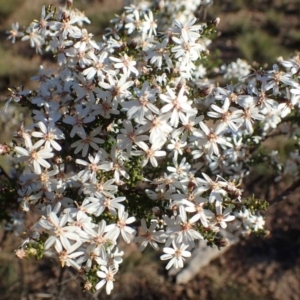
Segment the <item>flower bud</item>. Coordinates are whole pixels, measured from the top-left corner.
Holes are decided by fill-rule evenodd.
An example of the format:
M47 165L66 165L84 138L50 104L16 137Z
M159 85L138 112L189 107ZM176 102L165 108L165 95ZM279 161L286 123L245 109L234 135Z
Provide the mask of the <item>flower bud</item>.
M218 16L217 18L212 21L212 22L215 27L218 26L219 22L220 24L220 19Z

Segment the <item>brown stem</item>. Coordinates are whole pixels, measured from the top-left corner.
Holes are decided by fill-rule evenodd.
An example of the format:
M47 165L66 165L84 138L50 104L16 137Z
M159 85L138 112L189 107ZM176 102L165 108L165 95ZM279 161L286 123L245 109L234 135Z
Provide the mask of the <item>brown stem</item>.
M271 202L272 205L276 203L286 199L286 197L287 197L299 187L300 187L300 179L299 179L296 181L289 187L284 191L274 198Z

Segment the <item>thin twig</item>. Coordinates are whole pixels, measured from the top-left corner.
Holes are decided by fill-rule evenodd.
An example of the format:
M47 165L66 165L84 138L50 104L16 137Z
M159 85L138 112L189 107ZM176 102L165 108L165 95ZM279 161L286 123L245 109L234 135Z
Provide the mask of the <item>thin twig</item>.
M300 179L299 179L296 181L289 187L284 191L277 196L271 201L271 205L275 204L276 203L286 199L286 197L287 197L299 187L300 187Z
M62 267L60 270L59 276L57 284L57 292L58 298L56 299L61 299L61 298L63 291L63 287L62 289L63 285L62 284L65 271L66 268Z

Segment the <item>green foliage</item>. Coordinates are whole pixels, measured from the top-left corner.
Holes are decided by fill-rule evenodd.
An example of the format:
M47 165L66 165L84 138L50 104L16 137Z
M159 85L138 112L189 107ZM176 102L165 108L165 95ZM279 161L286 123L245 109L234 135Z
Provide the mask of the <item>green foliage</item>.
M249 61L256 61L261 62L276 61L276 59L279 55L286 56L288 51L273 39L275 38L264 31L248 31L245 33L240 35L237 39L237 44L243 56Z

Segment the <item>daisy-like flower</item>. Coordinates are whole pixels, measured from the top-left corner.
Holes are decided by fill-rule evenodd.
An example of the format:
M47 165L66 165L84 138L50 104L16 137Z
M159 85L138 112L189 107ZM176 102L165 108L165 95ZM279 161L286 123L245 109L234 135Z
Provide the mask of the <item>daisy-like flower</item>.
M106 224L105 220L101 220L101 221L96 227L92 227L90 226L94 224L92 223L83 223L82 228L83 226L84 231L88 234L88 242L97 246L97 248L101 248L105 253L105 245L108 241L108 239L104 236L105 232Z
M136 63L136 61L131 58L133 57L130 57L125 54L119 58L114 57L110 57L110 61L111 59L114 63L115 61L114 67L117 69L122 69L124 75L125 74L128 78L132 72L133 73L134 73L137 77L139 73L138 71L135 67Z
M33 191L30 187L25 190L18 190L18 196L19 194L18 202L21 202L20 205L23 211L29 211L30 209L30 207L34 206L42 196L42 191L38 192L40 193L33 194Z
M207 203L208 201L207 199L199 196L196 196L193 201L188 203L186 208L184 209L188 212L195 212L195 214L191 217L190 222L194 223L200 220L202 224L204 227L208 227L208 219L214 217L214 213L212 211L203 208L203 205Z
M79 49L80 52L84 52L91 49L98 50L100 50L100 48L97 43L93 40L92 41L93 34L89 33L88 32L85 28L82 28L81 31L82 35L79 41L74 44L74 48L77 49Z
M167 149L172 152L170 154L172 155L175 161L177 161L178 157L178 155L183 155L183 152L184 148L187 144L187 142L183 142L177 138L176 139L172 139L170 140L170 144L167 145Z
M83 186L83 193L89 195L94 195L97 197L101 198L104 196L113 198L115 193L118 191L118 187L112 184L115 182L115 179L110 179L106 181L100 181L94 180L88 183L84 183Z
M230 98L226 98L224 102L222 107L220 107L214 104L211 105L211 109L214 111L210 111L206 114L210 117L220 119L220 123L218 127L223 131L229 127L232 131L237 132L238 128L236 125L236 120L240 111L230 109L230 105L231 103L229 99Z
M180 205L179 209L181 222L180 225L180 230L176 232L175 239L176 243L181 244L188 245L193 247L196 245L195 244L194 240L198 240L203 239L203 236L197 231L193 228L195 221L196 220L188 219L188 217L186 211L183 205ZM176 229L174 226L174 230Z
M297 87L298 83L292 78L292 74L283 72L279 70L279 66L276 64L273 65L273 70L267 72L267 78L268 82L266 85L265 89L268 90L271 88L273 89L273 95L278 95L279 93L279 87L282 83L289 86L293 87Z
M83 249L79 250L77 249L81 246L81 242L79 240L72 244L72 245L69 249L65 250L60 243L57 243L56 246L56 250L58 254L58 257L62 267L66 266L70 267L71 266L78 270L80 270L81 266L77 263L78 259L78 257L84 255L84 253Z
M167 90L168 94L167 95L163 94L160 95L160 99L165 102L167 102L167 104L161 108L161 113L164 114L168 112L171 112L170 117L170 125L176 127L178 126L179 120L180 117L185 114L194 114L197 112L191 106L191 104L186 95L184 95L185 89L183 85L179 92L177 96L176 96L174 92L171 88L167 86Z
M62 16L62 23L60 23L60 27L59 29L58 36L64 38L62 39L66 40L68 36L75 39L81 38L82 34L82 32L78 26L72 24L74 24L78 22L78 18L73 17L73 18L69 15L66 14L68 13L63 13Z
M282 61L281 64L286 68L290 69L290 71L293 75L297 73L298 71L299 73L300 67L300 55L298 55L296 56L291 59L286 61Z
M131 119L135 117L138 123L141 124L145 121L144 120L145 115L150 114L151 112L157 115L159 114L159 110L154 104L154 103L156 99L156 94L157 90L155 89L151 89L150 90L148 80L143 83L142 89L135 88L134 90L136 97L136 99L130 101L126 101L122 102L122 106L127 110L127 115L129 119Z
M36 23L34 27L35 30L36 28L43 38L44 37L49 33L49 30L58 30L60 26L60 23L56 21L47 21L52 18L53 18L53 14L54 12L52 11L46 15L46 7L45 4L42 8L42 11L41 16L39 22Z
M168 113L163 115L155 116L148 116L149 121L147 120L146 124L141 127L141 129L145 132L149 130L150 131L150 135L149 139L150 143L154 144L155 143L160 143L162 146L167 140L168 134L172 131L172 127L167 122L170 117Z
M92 64L91 66L86 68L82 73L85 77L86 75L87 80L91 80L96 76L99 81L105 80L104 79L107 73L114 74L109 69L107 66L107 62L106 62L108 54L108 53L105 51L98 55L93 54L95 53L88 54L92 60Z
M36 137L41 139L36 143L37 147L42 145L45 144L45 148L51 148L51 147L58 151L62 150L61 146L54 140L59 140L64 139L64 135L62 131L58 128L55 126L54 122L50 121L47 126L42 122L38 122L38 125L41 131L42 132L32 132L32 136Z
M293 110L295 106L299 106L300 102L300 90L294 89L289 90L287 87L286 92L286 102L282 103L281 102L278 106L278 109L280 113L280 117L283 118L290 114L292 110Z
M45 243L45 249L48 250L53 244L57 252L60 252L61 246L66 250L74 250L69 240L75 241L81 244L80 237L78 234L79 228L76 226L67 226L66 224L68 220L68 214L62 214L59 218L54 210L49 213L47 220L43 217L38 224L49 231L49 236Z
M202 26L200 25L193 25L196 23L197 19L195 17L193 18L185 24L184 24L177 20L174 21L175 25L175 26L174 30L173 27L171 30L177 33L180 33L183 39L187 42L192 41L193 42L197 40L200 36L199 31L201 30Z
M8 39L11 39L12 43L15 43L16 39L16 38L24 36L24 33L19 31L19 26L18 22L14 23L13 23L11 27L13 28L9 31L5 31L7 32L5 33L10 35L6 38Z
M159 250L159 246L158 246L157 242L161 243L165 242L165 240L162 236L161 232L158 232L154 229L156 229L158 223L157 221L153 221L150 226L148 230L147 225L144 219L142 219L141 222L142 229L144 233L134 238L133 242L141 243L139 248L141 252L142 251L146 248L149 243L155 250Z
M107 91L103 92L99 92L99 98L103 98L107 97L111 99L114 99L119 102L126 97L130 96L132 94L127 90L135 83L132 81L127 81L127 77L128 78L126 74L124 74L119 78L121 79L115 79L110 76L108 76L108 82L110 83L100 81L98 85Z
M45 159L53 158L54 154L51 148L44 148L39 150L37 149L41 146L35 144L35 145L28 147L28 149L25 149L16 145L15 150L19 156L19 160L22 161L26 161L33 165L33 166L35 173L40 174L42 173L42 169L41 166L42 166L47 169L51 167L50 163Z
M67 115L63 121L64 123L72 125L73 127L70 133L70 137L74 137L76 133L77 134L79 133L81 134L85 134L84 125L85 124L89 123L95 120L95 116L89 114L90 110L89 106L84 108L82 105L76 105L75 108L76 108L76 112L73 116Z
M118 197L116 198L104 197L103 196L98 198L92 197L85 198L88 199L91 203L91 204L88 208L88 213L92 213L96 216L100 216L105 210L107 210L113 215L117 215L117 210L122 209L124 209L124 206L119 202L122 202L127 199L124 197Z
M155 44L147 49L147 59L150 59L150 63L160 68L162 67L163 63L165 63L169 68L173 67L173 63L170 57L170 50L166 47L168 44L168 40L165 39L162 43L156 42L155 40Z
M141 141L142 142L137 142L137 144L144 152L144 156L142 165L145 167L150 159L150 161L153 167L157 167L158 165L158 161L157 163L156 157L161 157L166 156L166 152L158 149L161 149L161 145L159 143L153 144L152 144L150 149L149 147L145 142Z
M97 171L99 170L103 170L107 171L111 170L113 166L111 162L101 160L102 152L98 151L94 157L90 154L89 153L88 158L89 162L85 161L81 159L76 159L76 163L85 166L86 168L78 173L78 177L82 178L83 182L88 181L86 180L91 179L92 181L96 180Z
M142 24L142 29L145 34L148 34L148 37L150 37L157 34L156 29L158 25L157 26L156 20L154 20L153 14L151 10L149 10L148 15L146 14L144 14L145 21Z
M202 173L203 178L205 179L200 178L196 178L197 184L200 186L196 188L196 193L200 194L206 191L210 191L209 202L213 203L216 199L216 206L219 206L222 201L222 196L226 195L226 191L223 189L227 186L226 182L215 180L217 181L213 181L209 176L204 173Z
M250 225L253 231L263 230L262 229L264 228L265 222L264 218L260 215L253 215L249 216L249 223L252 225Z
M128 33L129 35L141 26L142 23L141 22L139 12L136 8L132 13L133 14L128 15L127 20L126 18L126 23L125 27L128 31Z
M123 124L124 128L120 129L120 133L117 137L118 143L118 147L121 149L126 149L129 154L131 153L133 144L138 143L136 142L144 141L148 139L148 135L141 135L143 132L140 127L136 129L133 128L131 121L127 120L123 120Z
M109 97L105 98L104 98L99 101L94 105L93 106L93 115L95 116L100 115L105 118L107 119L111 118L111 114L115 115L119 115L120 111L117 109L118 103L118 102L113 99L115 98Z
M189 42L183 40L175 37L174 36L172 40L177 44L177 45L173 47L171 51L176 54L175 55L176 60L177 59L181 58L183 60L181 61L182 65L184 65L188 66L190 64L191 69L194 69L193 63L192 65L191 62L196 60L199 58L201 51L205 51L205 47L200 44L189 41Z
M76 141L70 145L73 148L77 147L76 148L74 152L76 154L82 151L82 156L85 157L88 153L89 147L91 147L95 150L97 151L100 149L98 145L104 143L104 140L96 136L100 133L101 129L102 130L100 126L92 131L87 135L85 132L81 133L83 132L76 133L80 136L81 140Z
M222 209L222 205L217 205L216 208L215 223L222 227L222 228L226 228L227 226L227 224L226 223L231 221L235 219L235 216L233 215L231 215L232 209L230 206L226 208L224 212L222 214L223 207Z
M122 205L119 209L118 214L118 220L116 224L113 224L107 225L105 230L107 233L106 237L111 239L115 241L119 236L121 234L123 238L126 243L130 243L131 238L136 234L136 230L126 225L133 223L136 220L135 217L129 217L128 219L128 213L124 211L124 209Z
M204 118L204 116L198 116L197 118L195 114L191 115L190 114L186 114L181 116L180 120L183 126L178 128L172 132L172 137L175 138L180 138L182 142L186 142L187 139L189 135L193 135L191 134L196 130L196 125L198 125Z
M69 40L63 40L62 37L53 37L53 39L51 40L47 49L52 50L53 53L56 53L58 65L62 66L63 65L67 63L67 56L71 56L68 54L71 52L75 52L75 49L70 47L73 45L73 42Z
M161 255L160 259L163 260L170 260L166 267L167 270L171 268L173 265L177 270L177 268L181 268L183 267L185 258L191 256L191 252L190 252L186 250L189 246L184 244L179 245L181 246L176 245L175 241L172 242L173 248L169 247L167 247L163 248L163 252L165 252L165 254Z
M109 295L111 292L113 288L114 276L117 273L118 269L111 266L110 266L107 268L106 266L102 266L100 267L101 271L97 271L97 276L103 279L99 281L95 287L96 290L98 290L104 286L106 283L106 293Z
M253 134L253 126L254 120L256 120L261 121L265 119L265 116L261 114L259 108L253 105L248 105L243 111L239 112L238 117L242 120L242 124L246 127L246 129L249 134Z
M215 155L219 155L219 149L218 144L225 146L231 147L232 145L222 136L223 126L218 126L215 130L211 129L209 129L207 125L203 122L200 122L200 125L202 132L196 131L193 132L193 135L200 138L199 142L201 146L203 145L208 151L208 155L212 155L214 153ZM203 135L205 139L203 141ZM203 131L204 135L203 134L202 133Z
M173 176L178 179L178 180L186 177L191 167L191 165L187 162L186 161L186 157L183 157L179 165L176 158L174 156L172 160L174 166L169 166L168 165L167 170L172 173L172 177Z
M34 24L32 23L33 24L29 26L26 31L27 34L22 37L22 41L26 41L29 40L32 48L40 49L41 47L44 43L44 41L40 34L39 34L37 29L34 28Z

